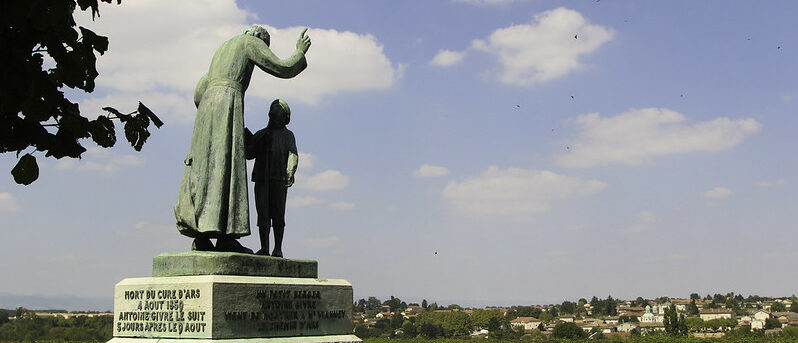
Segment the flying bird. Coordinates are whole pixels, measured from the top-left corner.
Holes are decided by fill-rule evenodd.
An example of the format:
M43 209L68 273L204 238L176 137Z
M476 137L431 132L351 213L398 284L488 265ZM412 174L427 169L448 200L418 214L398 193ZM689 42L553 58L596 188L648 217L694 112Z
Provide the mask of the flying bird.
M577 39L577 36L579 35L575 35L574 38Z
M522 107L521 106L517 104L515 106L518 108Z
M575 99L573 95L570 96L572 100Z

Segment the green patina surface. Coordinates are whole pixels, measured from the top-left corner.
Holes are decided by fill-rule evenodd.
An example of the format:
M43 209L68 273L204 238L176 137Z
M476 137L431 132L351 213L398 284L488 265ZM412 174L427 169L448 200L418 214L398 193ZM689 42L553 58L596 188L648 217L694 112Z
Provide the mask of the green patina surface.
M152 277L203 275L228 275L251 276L290 277L301 278L318 278L318 262L311 260L295 260L248 254L224 252L194 251L187 252L167 253L157 255L153 260Z

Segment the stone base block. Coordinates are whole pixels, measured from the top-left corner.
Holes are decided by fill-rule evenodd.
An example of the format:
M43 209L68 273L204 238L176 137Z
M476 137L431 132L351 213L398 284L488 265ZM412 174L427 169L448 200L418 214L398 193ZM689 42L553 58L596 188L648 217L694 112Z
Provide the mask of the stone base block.
M203 275L267 276L276 277L307 278L318 278L318 262L311 260L296 260L248 254L225 252L201 251L189 251L185 252L164 253L157 255L153 260L153 266L152 277Z
M142 342L158 339L161 343L167 340L189 339L196 341L252 342L249 338L270 338L269 342L354 342L352 319L352 286L344 280L329 279L264 277L217 275L135 278L124 279L115 286L113 343Z
M267 338L231 339L192 339L191 343L360 343L363 341L356 336L351 335L337 335L315 336L291 337ZM177 339L143 338L131 338L115 337L106 343L185 343L187 340Z

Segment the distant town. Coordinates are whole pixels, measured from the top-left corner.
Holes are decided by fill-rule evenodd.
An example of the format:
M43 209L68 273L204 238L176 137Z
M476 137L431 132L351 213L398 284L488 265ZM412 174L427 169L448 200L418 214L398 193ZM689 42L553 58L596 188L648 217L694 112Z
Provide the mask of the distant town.
M360 337L465 337L516 338L526 336L549 336L571 338L660 335L711 337L785 334L791 336L798 336L798 300L795 296L778 298L740 295L735 293L707 295L703 296L693 292L688 298L667 298L645 299L641 297L631 300L593 297L589 299L582 298L575 302L565 301L559 304L500 307L467 308L454 304L444 306L424 300L420 303L406 303L395 297L382 301L374 297L359 300L354 303L354 315L355 333Z
M798 338L798 300L795 296L775 298L752 295L747 297L732 293L701 296L694 292L688 298L675 298L661 297L653 299L638 298L631 300L595 297L545 305L524 305L501 307L467 308L456 304L442 305L424 300L420 303L407 303L395 297L383 300L373 297L353 302L353 331L359 338L492 338L496 339L547 338L624 338L636 336L663 335L686 337L746 337L774 335ZM110 339L114 313L110 312L50 310L32 310L21 308L0 310L0 340L51 339L64 339L105 340ZM18 330L11 327L25 327L29 329Z

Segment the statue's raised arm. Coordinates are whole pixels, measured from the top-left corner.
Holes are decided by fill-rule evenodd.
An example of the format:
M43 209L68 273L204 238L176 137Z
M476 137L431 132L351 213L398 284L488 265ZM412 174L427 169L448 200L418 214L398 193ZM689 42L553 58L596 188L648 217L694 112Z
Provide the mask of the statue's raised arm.
M246 47L246 51L248 58L254 62L260 69L274 76L281 78L291 78L297 75L307 67L305 55L311 44L310 37L306 36L307 27L305 28L300 35L297 41L295 52L289 57L285 59L280 59L273 53L269 47L269 39L248 39Z

